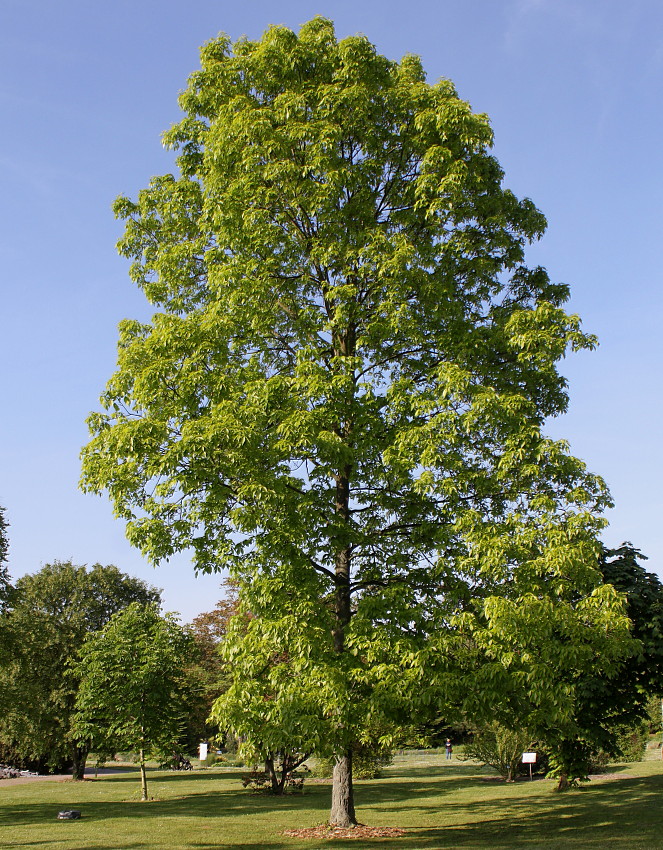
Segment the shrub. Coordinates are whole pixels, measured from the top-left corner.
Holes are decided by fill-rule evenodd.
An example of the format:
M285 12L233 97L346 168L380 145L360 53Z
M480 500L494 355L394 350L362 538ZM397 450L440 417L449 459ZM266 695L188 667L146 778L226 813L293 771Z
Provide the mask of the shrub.
M310 772L306 765L302 765L297 769L292 771L286 776L284 787L275 790L272 778L267 771L254 767L250 773L242 776L242 783L243 787L258 792L273 794L283 794L286 790L293 791L303 791L304 783L307 776Z
M470 758L492 767L508 782L514 781L521 769L522 753L530 749L532 745L532 737L528 731L520 729L513 730L505 727L495 721L475 732L472 740L465 745L463 758Z

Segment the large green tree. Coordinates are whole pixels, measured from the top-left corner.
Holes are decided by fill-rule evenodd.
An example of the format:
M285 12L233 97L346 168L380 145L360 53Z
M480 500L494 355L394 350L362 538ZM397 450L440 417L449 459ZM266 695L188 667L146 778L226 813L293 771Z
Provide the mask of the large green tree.
M490 151L493 136L486 116L474 114L446 79L430 86L416 56L391 62L361 35L337 41L331 21L316 17L296 32L272 26L259 41L214 39L202 49L202 66L179 99L186 116L165 135L166 145L178 151L179 174L155 177L136 199L119 198L114 211L127 222L119 251L133 261L131 275L157 310L151 322L126 321L121 324L118 368L89 423L93 437L84 451L83 488L108 492L132 542L156 563L190 546L196 570L230 567L254 620L234 637L234 664L254 683L254 672L270 670L273 707L307 747L336 754L330 823L354 824L351 751L373 729L391 728L413 700L444 701L452 665L469 645L490 644L490 633L532 606L549 620L567 621L568 635L582 641L586 632L571 629L578 593L590 599L588 627L607 635L624 627L618 602L599 586L597 516L610 499L602 482L541 429L546 419L567 409L566 384L556 365L569 349L591 348L595 342L563 308L569 289L551 282L545 270L525 266L524 247L543 233L546 220L529 199L519 200L502 185L503 172ZM237 681L227 700L244 698L248 713L264 708L264 692ZM534 694L546 692L543 667L534 658L524 671ZM468 637L451 647L444 642L460 612ZM486 702L499 700L494 678L485 675Z
M138 753L141 776L141 800L148 800L145 760L151 755L158 755L176 746L184 725L188 697L183 674L194 640L178 623L174 615L161 616L156 604L146 605L136 602L113 616L105 628L91 636L82 648L76 673L81 682L76 699L75 732L80 739L89 739L104 752L127 749Z
M11 693L10 705L0 718L0 742L13 757L50 771L72 766L76 779L83 778L89 743L72 732L72 719L79 681L69 668L87 639L107 624L112 615L134 602L159 602L161 592L141 580L122 573L117 567L97 564L88 569L68 562L55 562L44 566L39 572L18 578L10 609L1 618L11 637L8 663L0 670L0 689Z

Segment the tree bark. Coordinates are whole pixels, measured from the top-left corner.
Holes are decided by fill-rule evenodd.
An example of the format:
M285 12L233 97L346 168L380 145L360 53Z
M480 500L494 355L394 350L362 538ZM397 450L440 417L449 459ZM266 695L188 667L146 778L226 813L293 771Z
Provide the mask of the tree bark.
M270 780L272 793L279 795L282 794L283 790L279 783L274 763L274 755L273 753L265 759L265 771Z
M555 790L559 792L567 791L570 786L567 774L563 773L559 777L558 784Z
M145 764L144 750L142 746L139 752L140 764L141 786L141 801L148 801L147 784Z
M335 626L333 634L334 649L337 654L345 653L345 634L352 618L351 593L352 546L350 540L352 463L347 463L336 473L335 511L336 517L341 520L341 531L336 542L335 563ZM347 828L357 825L355 812L352 776L352 750L349 746L345 753L337 758L333 771L332 798L329 822L331 826ZM351 357L356 354L356 329L351 322L344 333L335 339L334 347L336 356ZM338 423L337 434L347 446L352 445L354 388L352 398L348 398L347 419Z
M74 744L72 747L72 758L73 768L72 770L73 780L80 781L84 779L87 756L89 751L87 746Z
M331 826L349 828L357 825L354 805L352 775L352 751L348 750L345 754L337 758L333 771L332 803L329 822Z
M332 800L329 823L333 826L340 826L345 828L356 825L352 779L352 752L349 748L344 755L338 757L333 771ZM346 544L337 550L335 567L336 585L335 606L336 622L333 636L336 653L344 653L345 630L350 622L352 614L351 607L350 579L351 561L351 547ZM350 497L349 474L350 470L346 468L343 474L339 475L336 482L336 511L347 523L349 519L349 501Z

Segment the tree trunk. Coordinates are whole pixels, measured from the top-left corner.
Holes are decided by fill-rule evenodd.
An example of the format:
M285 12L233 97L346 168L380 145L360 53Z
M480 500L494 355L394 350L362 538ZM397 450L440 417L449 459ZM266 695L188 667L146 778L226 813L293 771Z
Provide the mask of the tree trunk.
M568 790L570 785L567 774L563 773L559 777L558 784L555 790L560 792Z
M284 794L287 786L290 770L290 766L292 761L288 753L284 751L282 754L281 770L280 774L279 785L280 790L279 793Z
M139 752L140 764L141 786L141 801L148 801L147 784L145 764L144 750L142 746Z
M354 805L352 775L352 751L348 750L344 755L338 757L333 772L332 802L329 822L331 826L346 828L357 826Z
M332 801L329 823L333 826L349 827L356 825L352 779L352 752L349 748L344 755L338 757L333 772ZM344 653L345 630L350 622L352 614L351 607L350 577L351 567L351 547L346 544L337 550L335 568L336 587L335 604L336 623L333 636L335 653ZM350 471L347 467L342 475L337 476L336 487L336 512L348 523L350 515L349 506L350 495L349 476Z
M282 794L283 790L279 783L274 764L274 755L272 752L265 760L265 771L270 780L272 793L279 795Z
M84 779L87 756L89 751L87 745L81 744L80 745L74 744L72 747L72 759L73 767L72 774L74 780L80 781Z
M342 523L340 532L335 542L335 623L333 638L335 652L341 654L345 652L345 635L352 618L351 595L352 546L350 539L351 511L351 479L353 468L351 463L346 463L335 475L335 515ZM352 777L352 749L348 746L346 752L337 758L333 771L332 799L329 822L331 826L347 828L357 825L355 813ZM356 352L356 327L350 322L344 334L335 335L334 352L336 356L353 357ZM356 387L353 380L353 388L347 404L346 418L337 424L336 434L349 449L353 443L353 404ZM328 313L332 317L330 306L326 304Z

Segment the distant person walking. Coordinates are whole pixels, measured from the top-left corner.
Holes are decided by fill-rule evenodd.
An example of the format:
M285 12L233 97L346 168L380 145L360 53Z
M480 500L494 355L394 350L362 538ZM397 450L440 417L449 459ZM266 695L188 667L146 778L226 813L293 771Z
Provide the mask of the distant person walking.
M449 760L452 758L452 743L450 738L447 738L445 743L446 759Z

